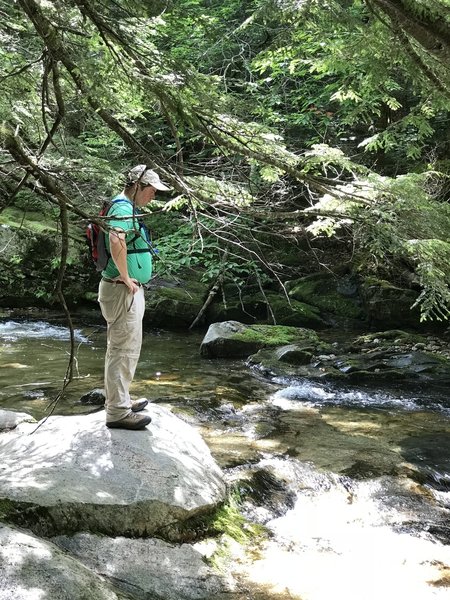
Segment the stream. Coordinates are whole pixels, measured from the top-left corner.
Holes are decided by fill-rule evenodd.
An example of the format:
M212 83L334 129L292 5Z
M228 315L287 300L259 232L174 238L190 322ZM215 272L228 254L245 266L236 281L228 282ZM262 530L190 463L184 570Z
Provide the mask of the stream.
M239 360L201 359L199 349L203 334L146 330L140 359L131 394L171 407L180 416L198 428L230 482L240 491L243 513L250 521L264 525L271 534L252 554L235 560L233 573L253 598L320 600L345 600L449 598L450 578L450 395L443 389L402 384L386 386L348 385L302 379L266 379ZM0 408L29 413L38 419L46 415L46 407L59 390L68 359L68 329L45 321L4 321L0 323ZM79 403L80 396L101 385L107 331L101 326L80 327L76 332L77 354L74 380L55 410L55 414L82 414L97 408Z

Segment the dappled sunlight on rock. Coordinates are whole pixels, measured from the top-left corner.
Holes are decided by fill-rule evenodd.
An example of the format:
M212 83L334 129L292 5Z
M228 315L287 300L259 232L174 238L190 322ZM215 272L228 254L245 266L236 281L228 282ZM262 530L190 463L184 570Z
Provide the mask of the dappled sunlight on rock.
M18 598L22 600L63 600L79 598L90 598L97 600L119 600L119 597L105 581L78 561L70 557L54 545L46 540L40 540L28 532L0 524L0 598L7 600Z
M170 523L184 520L195 514L210 510L225 498L225 486L220 469L213 459L205 443L194 429L162 406L150 405L147 409L152 418L151 426L144 431L109 430L104 426L105 413L68 417L51 417L33 435L7 434L0 436L0 445L3 456L3 467L0 471L0 482L3 497L9 500L9 516L41 532L57 533L66 530L92 529L109 533L147 534ZM14 507L25 503L40 509L40 518L37 523L28 512L16 512Z

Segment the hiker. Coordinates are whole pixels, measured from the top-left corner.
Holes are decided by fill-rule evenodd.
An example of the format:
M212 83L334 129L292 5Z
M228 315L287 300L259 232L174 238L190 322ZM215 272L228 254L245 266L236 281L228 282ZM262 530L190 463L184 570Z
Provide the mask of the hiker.
M138 165L129 172L123 192L112 201L108 214L107 223L111 229L106 237L106 249L109 257L100 282L98 298L102 314L107 323L107 346L105 362L106 427L136 430L145 428L152 420L148 415L138 414L148 404L148 400L143 399L132 402L129 392L141 350L142 336L142 321L145 308L144 289L143 285L149 281L152 273L152 258L147 229L138 219L141 207L145 206L154 199L157 190L168 191L169 187L162 183L157 173L149 169L144 165Z

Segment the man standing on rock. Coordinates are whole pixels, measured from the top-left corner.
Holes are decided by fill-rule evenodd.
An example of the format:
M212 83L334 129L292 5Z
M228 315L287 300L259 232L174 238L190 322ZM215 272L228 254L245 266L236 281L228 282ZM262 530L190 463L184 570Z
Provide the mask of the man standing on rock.
M162 183L158 175L144 165L138 165L130 171L123 192L115 197L108 213L108 224L111 229L106 238L106 246L109 257L106 267L102 272L98 298L103 316L107 323L107 347L105 361L106 427L136 430L145 428L152 420L148 415L137 414L149 403L145 399L132 402L129 393L140 353L142 341L142 321L145 309L144 289L143 285L149 281L152 273L152 259L147 231L143 223L138 220L139 209L153 200L157 190L169 190L170 188Z

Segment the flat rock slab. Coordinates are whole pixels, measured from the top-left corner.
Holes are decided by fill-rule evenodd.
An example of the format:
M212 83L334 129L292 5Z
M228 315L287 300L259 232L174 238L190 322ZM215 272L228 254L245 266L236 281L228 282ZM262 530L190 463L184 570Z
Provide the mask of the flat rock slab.
M20 423L27 422L36 422L32 416L27 413L13 411L0 409L0 431L10 430L16 428Z
M77 599L82 600L122 600L130 597L120 592L116 593L108 583L77 560L69 556L55 545L49 542L37 538L28 532L5 526L0 524L0 600L32 600L36 599L61 600Z
M51 417L32 435L14 431L0 435L0 451L2 458L0 466L0 509L7 520L29 528L41 535L55 535L86 531L111 535L148 536L158 532L161 536L165 527L210 511L225 499L226 489L221 470L213 459L207 446L195 429L171 413L168 409L150 404L146 411L153 418L146 430L133 431L105 428L105 413L77 416L63 416Z
M157 539L130 539L121 537L111 538L82 533L72 537L62 536L55 537L52 541L98 574L108 578L125 591L130 592L137 598L160 598L166 600L207 600L225 597L230 599L230 587L203 560L203 556L189 544L174 545Z

